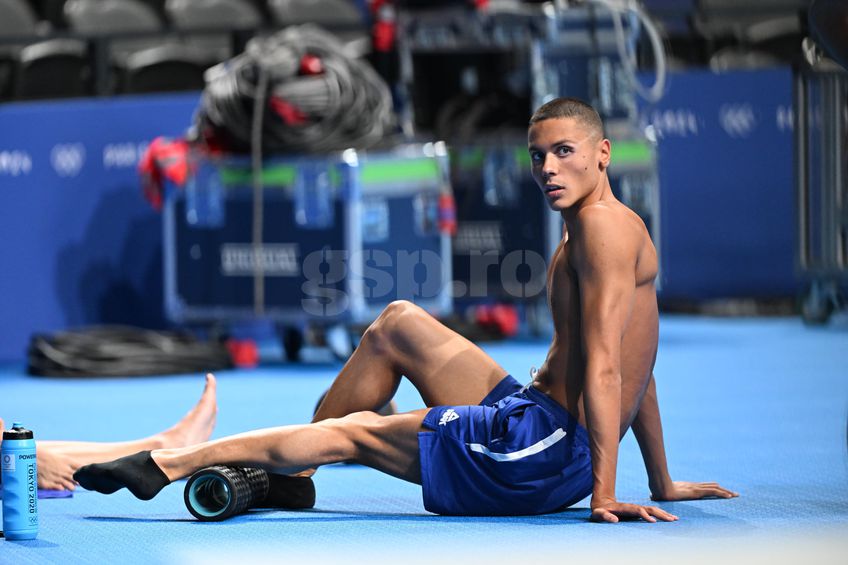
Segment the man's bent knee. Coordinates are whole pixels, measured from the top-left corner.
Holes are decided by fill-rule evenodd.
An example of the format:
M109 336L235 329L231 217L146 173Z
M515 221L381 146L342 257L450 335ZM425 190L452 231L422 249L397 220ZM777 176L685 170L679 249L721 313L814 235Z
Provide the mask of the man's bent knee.
M404 300L396 300L387 305L379 316L369 327L363 336L363 341L369 344L376 349L378 353L387 354L391 352L394 337L413 316L426 315L421 308L411 302Z
M346 429L372 425L383 418L373 411L361 411L359 412L352 413L335 420L339 426Z
M389 329L395 328L407 318L425 313L423 309L411 302L406 300L396 300L386 306L376 321L379 325Z

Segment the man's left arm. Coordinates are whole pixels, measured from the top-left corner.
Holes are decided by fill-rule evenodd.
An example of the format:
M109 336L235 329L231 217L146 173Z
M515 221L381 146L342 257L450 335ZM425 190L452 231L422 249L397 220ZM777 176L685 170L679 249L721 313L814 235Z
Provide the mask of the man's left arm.
M710 497L731 498L739 495L713 482L695 483L672 480L668 472L661 421L654 377L652 375L636 416L631 426L641 451L648 476L652 499L658 501L671 501L700 499Z

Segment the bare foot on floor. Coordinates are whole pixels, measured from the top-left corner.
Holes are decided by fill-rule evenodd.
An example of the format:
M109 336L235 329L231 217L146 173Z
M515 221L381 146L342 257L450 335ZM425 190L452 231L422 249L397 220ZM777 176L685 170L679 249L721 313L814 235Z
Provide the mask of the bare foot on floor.
M197 444L208 440L215 426L217 413L216 382L215 376L210 373L206 375L206 382L204 390L200 399L193 409L186 414L180 421L171 428L160 434L162 441L162 448L174 448Z
M52 450L48 448L38 448L37 453L38 487L42 489L59 490L74 490L76 485L73 475L79 465L75 464L72 458L60 452Z

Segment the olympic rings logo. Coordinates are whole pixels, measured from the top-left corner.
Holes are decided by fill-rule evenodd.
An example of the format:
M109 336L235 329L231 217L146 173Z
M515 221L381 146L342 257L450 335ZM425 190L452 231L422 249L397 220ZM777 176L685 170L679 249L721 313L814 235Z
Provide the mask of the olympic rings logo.
M61 177L74 177L78 175L84 165L86 153L83 143L74 143L72 144L58 144L53 147L51 151L50 158L51 164L56 172Z

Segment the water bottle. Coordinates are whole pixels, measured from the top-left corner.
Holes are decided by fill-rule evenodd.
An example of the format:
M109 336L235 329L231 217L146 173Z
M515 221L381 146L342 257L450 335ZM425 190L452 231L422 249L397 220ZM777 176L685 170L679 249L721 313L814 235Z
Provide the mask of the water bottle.
M10 540L36 539L38 528L36 446L32 431L25 429L20 423L14 422L11 430L4 430L2 446L0 450L0 466L2 470L3 508L3 527L5 538Z

